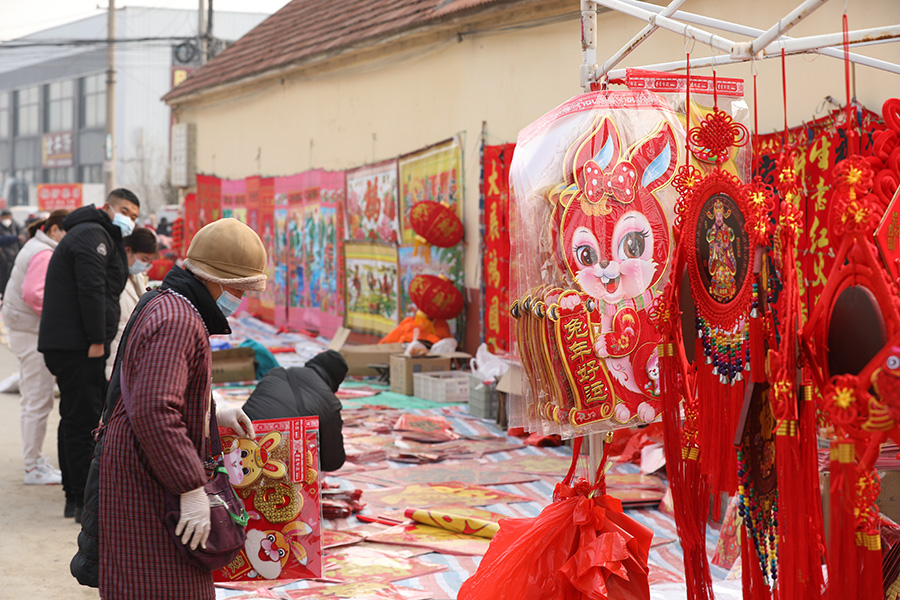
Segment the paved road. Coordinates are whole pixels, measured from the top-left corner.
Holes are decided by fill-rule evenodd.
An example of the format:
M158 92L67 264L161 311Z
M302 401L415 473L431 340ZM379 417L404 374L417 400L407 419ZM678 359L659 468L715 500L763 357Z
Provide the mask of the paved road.
M19 421L19 394L0 394L0 479L0 599L9 600L27 599L58 600L96 600L99 596L96 590L80 586L69 572L69 562L74 553L79 526L71 519L63 519L64 497L60 486L24 486ZM56 465L56 434L59 417L55 408L50 419L44 452ZM18 362L6 345L0 345L0 380L18 371Z

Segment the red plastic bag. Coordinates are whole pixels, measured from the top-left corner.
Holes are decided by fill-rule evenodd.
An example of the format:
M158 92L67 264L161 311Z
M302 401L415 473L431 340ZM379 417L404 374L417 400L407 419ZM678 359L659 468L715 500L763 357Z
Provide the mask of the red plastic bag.
M570 487L567 483L571 478L571 474L555 488L554 501L535 518L500 520L500 531L495 535L476 573L461 586L458 600L644 600L650 599L647 562L653 531L623 514L621 502L605 494L605 481L601 476L594 487L582 478ZM599 472L603 472L605 457Z

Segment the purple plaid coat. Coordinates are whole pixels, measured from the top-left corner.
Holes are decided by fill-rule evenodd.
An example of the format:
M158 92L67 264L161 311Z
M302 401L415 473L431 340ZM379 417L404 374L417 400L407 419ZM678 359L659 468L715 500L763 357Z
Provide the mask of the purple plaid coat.
M176 495L201 487L208 478L199 456L208 424L208 410L214 410L211 400L211 355L207 324L195 305L208 309L210 298L196 298L208 293L191 282L194 300L172 292L162 294L148 304L135 323L123 357L125 380L132 397L130 419L120 399L106 427L100 486L100 595L106 600L178 600L212 600L215 596L211 573L201 571L184 561L163 525L164 489Z

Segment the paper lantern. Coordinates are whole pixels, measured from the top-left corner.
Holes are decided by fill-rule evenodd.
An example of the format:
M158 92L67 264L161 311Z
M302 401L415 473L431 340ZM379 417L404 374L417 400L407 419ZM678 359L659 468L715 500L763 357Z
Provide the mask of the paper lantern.
M443 276L427 275L418 275L411 282L409 292L411 299L422 312L434 319L451 319L455 317L463 310L463 295L450 280Z
M431 201L420 201L413 206L410 213L410 221L414 231L432 245L446 248L451 247L459 243L462 239L464 231L462 223L453 210L437 202Z

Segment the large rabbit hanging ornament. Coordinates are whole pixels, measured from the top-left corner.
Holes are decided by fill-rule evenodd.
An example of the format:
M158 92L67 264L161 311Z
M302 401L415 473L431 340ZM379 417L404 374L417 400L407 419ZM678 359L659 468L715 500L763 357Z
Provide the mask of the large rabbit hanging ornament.
M521 133L511 171L514 197L513 249L519 260L511 273L518 299L510 310L517 321L518 349L531 386L524 410L531 427L572 435L648 423L659 415L660 376L657 346L660 340L648 315L670 277L671 227L677 195L672 185L685 132L666 100L650 92L606 91L582 95L564 104Z

